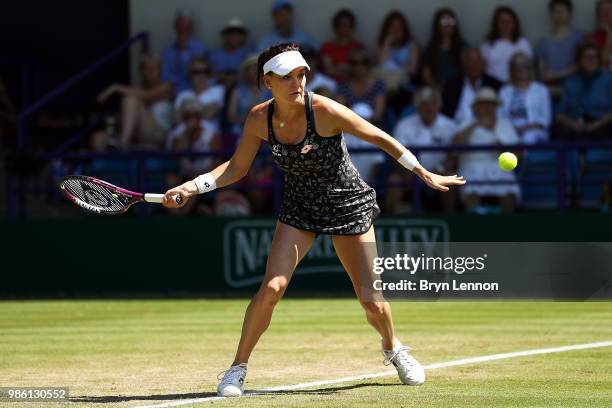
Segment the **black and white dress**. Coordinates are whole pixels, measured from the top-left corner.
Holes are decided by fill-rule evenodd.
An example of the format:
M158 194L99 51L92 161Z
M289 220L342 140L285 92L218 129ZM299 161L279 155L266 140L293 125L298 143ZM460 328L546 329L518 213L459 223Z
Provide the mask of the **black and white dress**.
M318 234L343 235L359 235L368 231L373 221L380 213L374 189L364 182L350 160L344 139L341 134L329 137L322 137L316 133L312 103L312 92L305 93L305 100L307 120L307 130L304 139L296 144L282 144L275 138L272 123L274 108L273 99L268 106L268 139L274 160L278 166L284 173L284 188L279 217L279 221L299 229L314 232Z

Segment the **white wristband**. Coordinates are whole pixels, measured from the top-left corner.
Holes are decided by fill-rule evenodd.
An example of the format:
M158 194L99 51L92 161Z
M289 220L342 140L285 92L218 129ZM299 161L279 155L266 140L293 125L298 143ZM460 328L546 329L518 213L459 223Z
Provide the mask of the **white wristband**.
M205 193L213 190L217 188L215 179L211 173L205 173L207 174L200 175L195 178L194 181L197 187L199 194Z
M416 167L419 163L416 157L408 150L406 150L397 160L400 164L411 171Z

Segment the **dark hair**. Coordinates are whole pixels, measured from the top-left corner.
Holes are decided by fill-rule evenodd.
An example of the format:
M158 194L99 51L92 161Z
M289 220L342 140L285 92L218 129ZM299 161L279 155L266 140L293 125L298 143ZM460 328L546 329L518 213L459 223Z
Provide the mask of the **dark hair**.
M257 76L257 82L259 88L261 83L263 72L263 67L265 63L277 55L284 52L291 51L299 51L299 46L294 43L282 43L278 44L272 45L265 49L259 54L257 63L258 67Z
M354 14L354 13L347 9L341 9L335 13L332 19L332 28L335 30L338 26L339 25L341 20L345 18L349 20L352 28L354 28L356 24L356 18Z
M599 48L594 42L590 41L587 41L577 47L576 49L575 60L576 66L579 66L581 60L584 53L589 50L593 49L597 51L598 56L598 60L601 61L601 53Z
M403 27L404 33L401 43L403 45L412 40L412 35L409 23L402 13L398 10L394 10L389 13L385 18L381 27L378 40L378 44L381 45L383 44L389 28L394 19L399 19Z
M521 37L521 31L520 22L517 15L513 9L507 6L499 6L494 12L491 22L490 30L486 38L491 43L495 41L500 38L498 23L499 19L502 14L509 14L513 18L515 25L515 29L512 35L512 41L515 42Z
M440 49L442 41L442 36L439 29L440 21L444 15L448 15L455 19L456 23L454 32L451 40L450 55L452 60L457 66L461 66L461 53L462 49L466 43L461 34L457 17L453 10L449 8L441 8L436 12L432 21L430 40L425 51L424 60L425 64L431 67L435 66L437 63L438 51Z
M571 1L572 0L550 0L549 3L548 8L549 12L552 12L554 8L558 5L560 5L566 7L569 12L572 13L573 11L573 5Z

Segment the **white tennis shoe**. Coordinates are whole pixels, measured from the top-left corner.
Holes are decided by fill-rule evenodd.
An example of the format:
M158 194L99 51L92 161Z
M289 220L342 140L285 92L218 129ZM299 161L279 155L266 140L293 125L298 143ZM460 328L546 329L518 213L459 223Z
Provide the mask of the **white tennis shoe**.
M397 370L401 382L405 384L414 386L423 384L426 378L424 370L421 364L409 353L411 349L409 347L402 345L398 339L394 339L395 345L394 350L386 350L382 347L382 352L385 358L383 364L388 365L393 364Z
M247 371L247 365L243 363L241 364L232 366L227 370L219 374L218 377L221 381L218 385L217 390L218 396L227 397L238 397L243 395L244 384Z

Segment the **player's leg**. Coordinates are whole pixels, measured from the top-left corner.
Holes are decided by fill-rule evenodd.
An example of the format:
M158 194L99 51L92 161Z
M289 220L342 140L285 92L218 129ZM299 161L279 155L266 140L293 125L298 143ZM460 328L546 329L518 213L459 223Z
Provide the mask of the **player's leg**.
M373 225L369 231L361 235L335 236L332 239L335 250L342 264L350 278L357 296L366 313L367 320L380 334L383 340L383 346L389 350L393 345L394 331L390 305L386 302L372 290L364 289L368 283L363 280L370 280L371 267L377 254Z
M283 295L295 268L307 252L316 237L314 233L303 231L282 223L278 222L268 257L264 279L257 293L253 298L246 310L241 337L233 364L225 373L217 389L219 396L241 396L243 391L243 384L246 374L246 365L251 354L260 337L269 325L274 307Z
M396 368L402 383L410 385L421 385L425 380L425 373L420 363L409 354L410 348L403 346L399 340L395 337L390 304L383 299L381 291L374 291L373 282L376 277L373 271L374 260L377 256L374 229L373 225L366 234L351 236L333 236L334 247L339 258L351 280L355 291L361 304L365 310L368 322L378 331L382 338L382 350L385 357L385 364L393 364Z
M241 338L235 358L234 364L247 363L250 355L260 337L269 325L274 307L283 295L295 268L310 248L315 238L315 233L300 230L288 225L278 222L270 248L266 268L265 276L259 289L247 308L244 320Z

